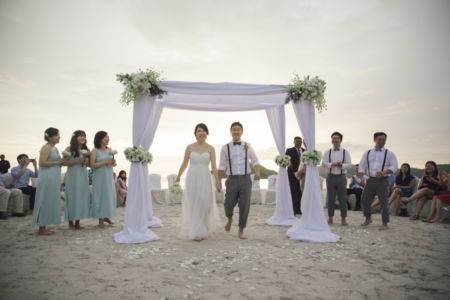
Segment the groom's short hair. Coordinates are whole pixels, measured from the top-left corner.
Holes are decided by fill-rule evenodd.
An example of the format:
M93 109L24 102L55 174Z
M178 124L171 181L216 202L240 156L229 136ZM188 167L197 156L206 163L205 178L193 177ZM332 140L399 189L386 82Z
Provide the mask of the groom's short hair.
M241 127L242 131L243 130L243 126L240 122L236 121L237 122L233 122L230 127L230 131L234 126L238 126Z

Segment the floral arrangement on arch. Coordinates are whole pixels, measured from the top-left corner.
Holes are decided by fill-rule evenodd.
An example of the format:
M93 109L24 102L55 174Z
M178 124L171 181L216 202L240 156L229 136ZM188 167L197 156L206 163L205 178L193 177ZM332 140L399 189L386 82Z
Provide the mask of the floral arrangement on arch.
M291 157L288 155L277 155L275 159L275 163L279 166L284 168L288 167L291 163Z
M126 159L133 163L151 164L153 158L152 154L143 148L134 146L135 147L130 147L125 149L124 152Z
M117 81L121 82L125 86L120 102L127 106L130 103L135 101L141 94L146 94L150 96L155 96L162 97L162 95L167 93L166 91L161 89L159 86L163 79L161 76L161 72L156 71L150 68L145 71L139 70L138 72L127 74L129 73L117 74Z
M308 150L304 152L303 152L301 156L301 161L306 165L311 165L309 166L316 165L316 167L320 163L322 156L321 152L316 150Z
M301 79L297 73L288 85L286 89L288 94L286 98L286 103L292 100L294 103L298 101L305 100L313 101L316 107L319 112L326 110L326 101L324 96L326 88L326 82L318 77L317 76L311 77L308 75Z
M181 185L177 182L174 183L170 186L168 190L169 190L169 192L173 194L178 195L182 193L182 189Z

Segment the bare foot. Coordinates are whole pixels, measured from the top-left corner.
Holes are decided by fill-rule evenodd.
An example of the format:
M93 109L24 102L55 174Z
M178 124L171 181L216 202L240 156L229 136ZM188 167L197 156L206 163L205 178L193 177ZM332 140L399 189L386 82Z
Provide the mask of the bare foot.
M328 224L331 224L329 225L333 224L333 217L329 217L328 220Z
M203 238L199 237L195 237L194 240L195 241L199 242L203 240Z
M442 220L439 218L434 218L430 220L429 219L429 223L437 223L435 222L439 223L442 223Z
M75 230L83 230L84 228L84 227L78 224L79 225L75 225Z
M389 229L387 224L382 224L379 228L380 232L382 230L388 230Z
M248 237L244 235L243 229L239 229L238 235L240 239L245 239L243 240L248 239Z
M99 220L99 225L98 226L103 229L105 228L105 225L102 219Z
M108 218L107 218L102 219L107 223L111 225L115 223L113 222Z
M225 231L228 232L230 231L232 222L232 218L228 218L228 220L224 228L225 228Z
M367 226L372 223L372 222L371 218L366 218L366 221L365 219L364 223L361 224L361 226Z
M44 229L39 229L38 234L41 235L53 235L54 233L55 232Z
M342 218L341 220L341 224L342 226L346 226L349 224L347 223L345 218Z
M70 229L75 229L75 227L73 221L69 221L69 226L68 224L69 228Z

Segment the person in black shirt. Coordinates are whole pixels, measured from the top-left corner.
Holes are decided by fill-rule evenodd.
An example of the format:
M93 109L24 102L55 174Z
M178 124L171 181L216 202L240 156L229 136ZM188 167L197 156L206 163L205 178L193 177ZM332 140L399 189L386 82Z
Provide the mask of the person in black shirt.
M302 138L298 136L294 138L294 147L286 149L286 155L289 155L291 158L291 165L287 168L288 175L291 194L292 198L294 214L301 214L301 202L302 192L300 186L300 181L295 175L299 167L300 161L301 156L305 149L301 147L302 143Z
M2 154L0 156L0 173L3 174L8 173L9 167L10 169L10 164L8 160L5 160L5 156L6 155Z

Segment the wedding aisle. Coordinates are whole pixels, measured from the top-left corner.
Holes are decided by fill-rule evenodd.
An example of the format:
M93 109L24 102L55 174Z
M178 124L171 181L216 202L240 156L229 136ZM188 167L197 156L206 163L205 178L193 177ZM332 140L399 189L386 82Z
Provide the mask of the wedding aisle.
M450 242L448 238L450 224L428 224L421 222L412 222L407 218L393 217L390 231L380 232L377 226L380 221L380 214L374 215L374 225L363 229L358 225L363 219L360 212L350 212L348 220L350 226L333 225L331 230L342 238L338 243L322 244L311 244L289 240L285 235L287 228L265 225L265 221L273 214L273 207L253 205L250 211L247 233L250 240L242 241L237 238L237 228L235 223L230 234L220 230L215 237L199 243L178 238L180 206L153 206L154 213L164 221L164 227L152 229L161 239L155 242L143 244L116 244L111 236L117 232L123 220L124 209L119 207L115 225L104 230L97 229L97 220L83 221L84 231L70 231L64 226L53 227L57 234L47 237L37 236L30 216L23 218L12 218L0 222L0 299L366 299L447 299L450 294L449 280L450 268Z

